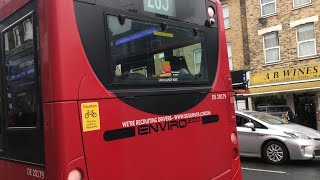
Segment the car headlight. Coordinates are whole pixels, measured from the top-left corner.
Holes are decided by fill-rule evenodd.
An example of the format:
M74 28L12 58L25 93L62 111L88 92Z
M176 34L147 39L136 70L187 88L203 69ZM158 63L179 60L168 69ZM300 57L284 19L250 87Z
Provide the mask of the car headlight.
M298 132L283 132L286 134L294 138L299 139L309 140L312 139L308 136L302 133Z

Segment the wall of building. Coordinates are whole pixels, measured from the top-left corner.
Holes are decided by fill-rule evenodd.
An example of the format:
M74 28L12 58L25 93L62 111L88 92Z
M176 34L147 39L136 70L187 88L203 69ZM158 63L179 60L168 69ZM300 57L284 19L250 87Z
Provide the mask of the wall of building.
M233 70L240 70L245 69L245 60L244 51L243 34L243 30L242 17L246 15L242 13L241 12L241 6L240 1L224 0L220 2L224 5L228 5L229 7L230 26L231 27L226 29L226 33L227 43L231 43L232 55L232 60Z
M260 4L260 0L246 0L246 11L247 19L248 35L250 54L250 69L252 74L258 73L260 72L286 68L294 68L312 64L319 64L320 59L318 55L308 58L303 59L299 59L297 54L296 27L290 27L290 22L309 17L319 15L320 11L320 0L313 0L311 4L305 7L294 9L292 0L284 1L277 0L276 3L277 11L276 9L276 14L270 17L266 17L267 22L264 26L258 22L261 15ZM265 61L263 46L263 36L258 35L258 31L270 27L277 25L282 25L282 30L279 31L280 55L281 62L270 64L266 64ZM319 41L320 42L320 25L319 21L315 23L315 29L317 41L317 54L320 53Z

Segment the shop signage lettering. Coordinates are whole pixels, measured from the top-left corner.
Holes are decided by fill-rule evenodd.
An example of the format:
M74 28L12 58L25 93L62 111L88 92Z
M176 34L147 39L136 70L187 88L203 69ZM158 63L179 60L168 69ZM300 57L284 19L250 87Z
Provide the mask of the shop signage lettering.
M320 78L320 66L310 66L306 67L303 67L291 69L284 69L276 71L270 72L266 72L262 73L254 74L251 75L251 86L254 85L258 85L274 83L285 82L296 81Z

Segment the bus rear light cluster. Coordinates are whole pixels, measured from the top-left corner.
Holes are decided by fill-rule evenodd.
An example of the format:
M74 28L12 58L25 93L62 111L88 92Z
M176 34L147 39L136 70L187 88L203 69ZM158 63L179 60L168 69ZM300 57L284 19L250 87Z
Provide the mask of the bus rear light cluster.
M239 153L237 148L234 148L232 151L232 157L233 159L237 159L238 157L238 155Z
M214 17L215 14L214 9L213 7L209 6L208 9L208 14L210 18Z
M71 171L70 172L68 176L68 180L82 180L82 173L77 169L75 169Z
M214 8L211 6L209 6L207 10L208 15L208 19L206 20L205 25L208 27L213 27L215 23L215 18L214 20L215 13Z
M237 137L236 133L231 133L231 141L234 145L237 141Z

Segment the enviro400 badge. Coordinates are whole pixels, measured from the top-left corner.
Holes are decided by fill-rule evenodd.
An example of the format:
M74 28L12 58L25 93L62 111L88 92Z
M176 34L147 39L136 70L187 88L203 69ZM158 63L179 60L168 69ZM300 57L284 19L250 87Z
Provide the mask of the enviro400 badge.
M205 111L203 112L192 113L186 114L181 114L177 115L152 118L137 120L123 122L122 124L124 128L113 130L106 131L104 134L104 138L106 141L110 141L133 137L169 131L186 128L193 124L200 124L204 125L214 123L219 121L219 115L211 115L211 111Z

